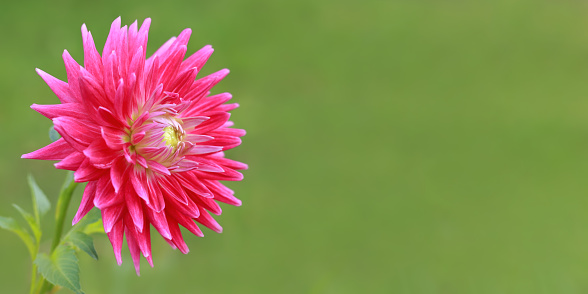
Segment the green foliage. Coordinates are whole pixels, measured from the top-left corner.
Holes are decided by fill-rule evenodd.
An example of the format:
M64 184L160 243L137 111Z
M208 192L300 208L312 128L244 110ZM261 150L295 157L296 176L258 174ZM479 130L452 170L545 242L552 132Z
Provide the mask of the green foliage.
M18 235L25 244L27 248L32 259L36 258L35 257L36 247L32 236L25 230L12 218L4 217L0 216L0 228L2 228L12 232Z
M91 257L96 260L99 259L93 243L93 238L88 235L95 233L104 233L104 232L101 220L101 215L99 209L92 209L88 214L73 227L70 230L63 239L61 243L69 243L77 249L85 252ZM100 230L96 230L96 226L100 226Z
M84 233L79 231L75 231L68 235L66 241L70 242L74 247L87 253L91 257L96 260L98 260L98 256L93 243L93 238L88 235Z
M13 207L15 207L17 211L18 211L28 224L33 233L34 236L36 241L37 247L40 242L41 237L42 233L39 224L35 219L35 217L17 205L13 203Z
M43 253L39 254L35 262L40 272L46 280L53 284L65 287L73 291L77 294L83 293L79 281L79 270L78 261L74 249L70 246L66 244L60 244L50 256Z
M40 218L44 216L47 212L50 209L51 205L44 192L40 188L37 184L33 176L30 173L28 177L28 182L31 192L33 200L33 208L36 220L39 225L40 221Z
M46 293L53 288L52 284L68 288L77 293L82 293L79 278L79 269L76 249L86 252L91 257L97 260L98 256L93 244L92 233L103 232L98 226L102 227L99 210L95 209L91 211L61 239L61 231L53 237L55 245L50 254L38 253L42 235L41 224L41 219L50 209L51 205L45 194L37 184L33 176L29 175L28 182L32 197L33 214L14 204L13 205L30 227L32 235L12 218L0 217L0 228L15 232L26 245L32 260L34 261L30 293ZM62 228L62 221L72 194L77 184L73 180L73 173L68 173L60 194L60 199L57 206L60 213L56 214L58 226ZM36 278L37 269L46 280Z

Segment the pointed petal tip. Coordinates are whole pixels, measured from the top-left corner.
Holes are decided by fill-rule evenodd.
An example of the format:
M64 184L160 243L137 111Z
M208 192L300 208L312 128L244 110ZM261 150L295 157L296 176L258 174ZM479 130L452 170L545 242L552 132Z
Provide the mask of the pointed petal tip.
M211 55L213 51L214 53L214 47L213 49L212 45L205 45L204 47L199 50L203 50L202 51L210 52Z

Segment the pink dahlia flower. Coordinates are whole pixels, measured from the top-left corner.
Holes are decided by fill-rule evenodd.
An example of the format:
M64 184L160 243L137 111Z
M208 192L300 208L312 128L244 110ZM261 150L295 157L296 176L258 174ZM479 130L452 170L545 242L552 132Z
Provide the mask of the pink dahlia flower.
M91 33L82 25L84 56L84 66L80 66L65 50L63 55L68 83L63 82L38 69L38 73L58 97L62 104L50 105L32 104L32 108L53 121L55 128L62 138L38 150L21 156L28 159L59 160L55 168L75 171L74 176L76 182L88 182L79 208L73 220L74 225L94 207L100 208L105 231L112 245L118 264L122 263L121 252L124 234L138 275L141 252L152 267L150 232L151 224L170 245L184 253L189 251L182 237L179 224L197 236L204 236L195 221L220 234L222 228L209 213L222 214L217 201L238 206L242 204L220 180L239 181L243 175L235 170L246 169L248 165L225 158L223 151L240 145L244 130L231 128L228 112L239 104L223 104L232 98L229 92L210 96L210 89L229 73L227 68L197 80L196 76L214 50L208 45L184 59L191 30L186 29L165 43L150 57L146 59L146 49L150 19L146 19L139 29L136 21L129 27L121 27L120 17L113 22L101 56L96 49Z

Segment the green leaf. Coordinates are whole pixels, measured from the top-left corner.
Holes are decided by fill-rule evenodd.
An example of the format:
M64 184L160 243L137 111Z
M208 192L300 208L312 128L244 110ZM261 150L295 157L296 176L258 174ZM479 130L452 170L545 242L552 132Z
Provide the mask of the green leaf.
M51 205L48 199L44 193L37 184L33 176L29 174L28 178L28 182L31 192L33 200L33 208L36 220L40 226L40 218L46 214L49 209L50 209Z
M31 235L26 231L12 218L4 217L0 216L0 228L2 228L12 232L18 235L25 244L30 254L32 259L34 259L36 252L33 239Z
M54 126L51 126L49 130L49 137L52 142L54 142L61 138L60 134L54 129Z
M47 281L53 284L65 287L73 291L77 294L83 294L79 280L79 271L78 260L72 247L66 244L60 244L50 256L41 252L35 261L39 271Z
M83 230L84 233L89 235L97 233L105 234L102 220L101 219L99 220L86 226Z
M13 203L13 207L15 207L27 222L29 225L33 233L38 244L40 243L41 235L42 234L39 226L34 217L29 213L17 205Z
M73 227L67 233L65 239L69 235L75 232L81 232L87 235L90 235L96 233L104 233L103 225L101 219L101 215L100 210L95 208L90 211Z
M82 229L86 226L95 223L101 219L101 213L99 209L95 208L94 208L88 212L78 223L76 226L80 229Z
M71 242L73 246L85 252L91 257L96 260L98 260L98 256L93 243L93 238L86 234L82 232L72 232L72 233L68 235L68 239L67 241Z

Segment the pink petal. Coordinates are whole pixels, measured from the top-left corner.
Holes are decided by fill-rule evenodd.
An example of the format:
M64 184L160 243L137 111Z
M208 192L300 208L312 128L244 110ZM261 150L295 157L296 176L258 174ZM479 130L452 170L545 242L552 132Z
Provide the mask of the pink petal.
M112 206L101 209L103 225L106 233L107 233L111 232L115 225L119 220L121 217L124 207L123 205L114 205L116 206Z
M172 237L169 228L167 220L165 215L165 211L157 212L153 210L149 209L145 211L147 211L147 215L149 218L149 220L153 225L157 231L161 234L163 238L170 240Z
M202 48L193 54L185 60L184 61L181 66L181 70L184 70L188 68L192 68L196 67L200 70L204 65L212 54L214 50L211 45L207 45Z
M106 176L102 176L97 182L96 195L94 199L94 205L102 210L105 208L121 203L124 199L124 195L120 195L115 192L111 182L110 177Z
M189 249L185 242L183 238L179 227L177 223L173 221L168 221L170 232L172 236L171 240L175 245L183 254L187 254L189 251Z
M111 180L115 193L118 193L120 188L123 184L127 178L129 172L130 166L123 157L118 157L114 162L110 170L110 174ZM130 187L132 185L127 185Z
M131 185L127 185L125 193L125 199L127 207L128 213L131 217L132 221L139 232L143 232L144 224L143 211L140 199L133 189ZM126 224L129 225L131 224Z
M95 76L97 80L102 81L103 68L102 64L102 60L100 55L96 48L92 35L87 29L85 23L82 26L82 33L84 52L84 66L91 74Z
M212 153L217 152L223 150L223 147L221 146L200 145L196 145L196 146L192 148L186 153L185 154L186 156L193 155L198 155Z
M218 112L210 115L210 119L202 123L196 127L195 126L194 130L190 131L190 133L202 134L206 134L211 131L219 128L226 122L227 122L230 117L230 114L225 112Z
M222 233L223 230L221 226L214 220L206 210L201 210L200 216L197 218L195 220L208 228L218 233Z
M79 208L72 221L72 226L79 222L90 210L94 207L93 200L95 196L96 186L97 181L91 181L86 185Z
M62 136L64 140L77 150L81 152L89 146L94 140L94 139L98 133L96 127L88 124L83 123L81 120L77 120L69 117L57 117L53 119L53 121L55 130Z
M174 177L162 177L158 179L158 180L162 193L177 200L179 202L185 205L188 204L187 200L187 196L182 187L177 182Z
M127 243L129 248L136 272L137 276L140 276L140 248L136 239L136 234L133 232L135 228L131 228L125 227L125 231L127 239Z
M113 247L113 249L117 262L118 266L122 264L122 260L121 253L124 233L124 229L123 222L122 220L118 222L112 227L112 228L110 232L106 232L107 235Z
M165 207L165 203L161 191L159 184L158 184L156 179L152 178L153 179L147 179L147 181L146 181L150 199L149 203L147 203L148 206L157 212L161 212Z
M60 80L56 78L37 68L36 71L47 84L59 99L61 103L69 103L78 102L71 92L67 83Z
M88 158L86 158L82 163L78 169L74 172L74 180L77 182L82 182L98 180L105 172L105 170L101 169L97 169L97 168L93 166Z
M199 237L203 237L204 235L200 229L191 217L174 210L171 210L170 213L174 219L175 218L178 222L178 223L190 231L190 232Z
M104 140L99 139L92 142L82 153L89 158L91 162L95 166L99 168L110 168L113 161L121 155L121 151L115 152L107 146Z
M171 174L168 169L168 168L155 161L151 161L153 160L149 161L148 160L147 164L149 168L150 169L162 175L171 175Z
M232 99L232 95L229 93L223 93L219 94L207 97L200 100L198 102L192 109L191 107L191 112L197 113L201 113L209 111L214 110L214 108L222 104L231 99Z
M148 205L150 202L149 198L149 194L147 191L147 181L144 172L136 170L130 172L130 177L132 185L133 186L135 191L139 197L141 197Z
M77 170L86 158L84 154L80 152L74 151L69 155L65 158L59 162L54 164L55 168L62 169L74 171Z
M50 119L61 116L67 116L72 117L78 119L87 119L87 113L83 112L83 106L78 103L65 103L67 104L46 105L42 105L34 104L30 107L46 117Z
M105 141L109 148L116 150L118 149L118 150L122 149L122 145L126 142L123 141L123 137L126 136L124 132L118 129L106 127L101 127L101 133L102 137Z
M67 50L64 50L63 57L66 69L68 81L69 88L73 102L82 101L81 96L80 86L78 81L80 76L80 66L71 56Z
M32 152L22 155L21 158L29 159L52 160L62 160L68 156L76 151L66 142L64 138L61 138L56 141L42 148Z

